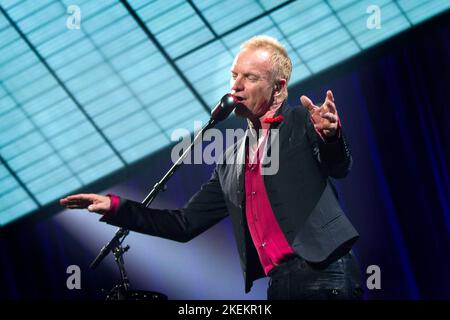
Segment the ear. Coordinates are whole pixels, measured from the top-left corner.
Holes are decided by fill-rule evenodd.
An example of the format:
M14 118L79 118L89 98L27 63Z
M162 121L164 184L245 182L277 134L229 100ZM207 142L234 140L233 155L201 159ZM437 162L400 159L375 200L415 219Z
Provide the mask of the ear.
M281 79L277 81L274 86L274 91L275 96L278 96L283 93L284 89L285 88L287 83L286 79Z

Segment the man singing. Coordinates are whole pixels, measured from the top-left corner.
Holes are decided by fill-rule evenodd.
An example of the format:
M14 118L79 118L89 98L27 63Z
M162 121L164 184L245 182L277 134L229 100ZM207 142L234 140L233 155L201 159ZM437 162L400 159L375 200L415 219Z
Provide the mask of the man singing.
M225 152L210 178L182 209L174 210L150 209L139 203L112 195L80 194L72 195L60 200L61 204L71 209L84 208L103 215L101 221L138 232L183 242L187 242L229 215L232 221L245 282L245 291L250 292L253 281L264 276L270 277L267 294L269 299L360 299L362 295L359 269L351 251L352 246L359 236L339 205L336 192L330 178L344 178L350 170L352 161L343 133L332 92L327 90L324 103L320 106L315 105L306 95L301 97L302 107L291 108L286 104L287 89L292 67L290 59L285 49L276 39L266 36L255 36L243 44L231 67L231 92L240 103L235 111L236 115L247 118L248 126L245 137L238 141ZM264 154L277 151L277 156L271 161L279 161L276 172L265 174ZM277 148L271 145L274 140L267 137L276 135Z

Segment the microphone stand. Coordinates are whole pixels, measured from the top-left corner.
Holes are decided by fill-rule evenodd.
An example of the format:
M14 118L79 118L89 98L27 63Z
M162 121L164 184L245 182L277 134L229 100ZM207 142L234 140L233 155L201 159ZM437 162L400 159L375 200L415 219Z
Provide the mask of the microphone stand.
M167 300L167 296L154 292L148 293L150 292L134 292L130 291L130 284L125 269L123 255L130 248L127 244L126 248L122 247L122 243L127 235L129 234L129 230L120 227L116 232L114 236L101 250L90 266L91 269L95 269L106 256L112 251L119 269L121 277L121 283L113 287L107 296L105 300L124 300L128 299L137 300ZM166 185L168 181L173 175L178 168L182 165L183 161L194 146L201 137L205 131L214 126L219 121L212 117L207 124L200 130L189 147L184 152L159 182L156 183L151 191L142 202L147 208L151 204L159 193L167 189ZM221 99L223 101L225 97Z

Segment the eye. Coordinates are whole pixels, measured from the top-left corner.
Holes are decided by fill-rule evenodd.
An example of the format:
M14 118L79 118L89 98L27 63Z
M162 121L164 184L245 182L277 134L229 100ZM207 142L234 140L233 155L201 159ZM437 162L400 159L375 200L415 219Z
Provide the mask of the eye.
M259 78L255 75L248 75L247 78L249 81L254 82L258 80Z
M233 73L231 73L231 78L234 80L236 80L237 76L237 74Z

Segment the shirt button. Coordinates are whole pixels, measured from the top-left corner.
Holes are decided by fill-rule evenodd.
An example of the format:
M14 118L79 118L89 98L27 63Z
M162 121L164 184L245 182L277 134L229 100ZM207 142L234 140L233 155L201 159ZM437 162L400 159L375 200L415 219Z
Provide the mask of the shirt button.
M250 193L253 195L255 195L257 193L254 191Z
M266 242L263 242L262 245L262 247L265 247L266 246Z

